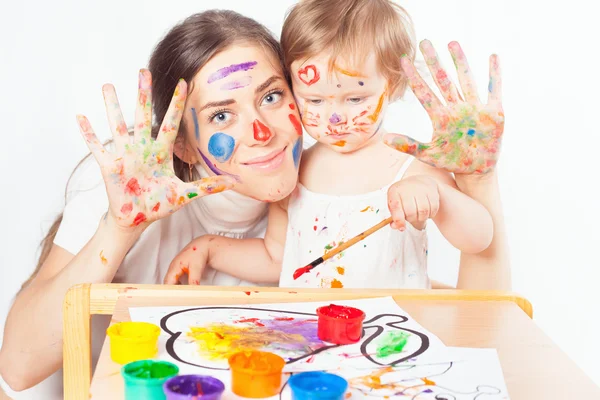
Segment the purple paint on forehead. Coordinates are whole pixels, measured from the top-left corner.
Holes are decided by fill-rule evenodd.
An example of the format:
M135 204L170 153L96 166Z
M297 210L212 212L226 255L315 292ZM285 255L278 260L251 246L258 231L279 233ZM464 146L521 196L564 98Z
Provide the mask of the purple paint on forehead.
M222 90L232 90L245 87L251 84L252 80L252 76L247 76L238 80L234 80L223 84L220 88Z
M221 68L209 76L207 83L211 83L218 80L222 79L235 72L242 71L247 71L257 65L257 61L250 61L245 63L237 64L233 64L229 66Z
M337 124L338 123L341 121L341 117L339 115L334 112L329 119L329 122L333 124Z

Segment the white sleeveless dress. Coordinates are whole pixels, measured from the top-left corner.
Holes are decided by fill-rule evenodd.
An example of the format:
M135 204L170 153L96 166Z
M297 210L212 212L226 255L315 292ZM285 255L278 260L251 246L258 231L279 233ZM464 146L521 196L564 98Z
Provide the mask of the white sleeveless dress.
M295 270L308 264L343 242L348 240L368 229L390 216L387 201L387 192L392 183L378 190L364 194L345 196L338 196L311 192L300 184L291 195L288 207L288 224L281 276L279 283L280 287L341 288L400 288L427 289L431 287L427 272L427 234L425 229L418 230L408 223L404 232L385 227L313 269L296 280L292 279ZM401 168L393 182L400 181L414 158L409 158Z

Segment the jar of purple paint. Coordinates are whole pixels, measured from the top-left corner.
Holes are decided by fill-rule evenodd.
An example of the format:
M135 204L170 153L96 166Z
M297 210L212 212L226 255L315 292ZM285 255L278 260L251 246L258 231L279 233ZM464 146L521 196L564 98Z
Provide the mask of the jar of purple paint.
M198 375L178 375L168 380L164 383L163 388L167 400L220 400L225 388L223 382L216 378L208 376Z

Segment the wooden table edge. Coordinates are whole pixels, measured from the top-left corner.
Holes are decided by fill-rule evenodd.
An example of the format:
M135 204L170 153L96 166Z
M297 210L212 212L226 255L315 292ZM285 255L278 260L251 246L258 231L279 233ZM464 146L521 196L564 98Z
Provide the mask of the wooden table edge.
M90 317L96 314L113 315L118 298L123 295L132 298L141 297L196 298L227 298L228 302L238 297L242 304L250 295L255 300L260 299L266 302L299 301L324 301L382 297L391 296L396 300L439 301L443 300L466 301L506 301L515 303L530 319L533 315L531 303L523 297L512 292L498 291L435 290L345 289L293 289L273 287L236 287L156 285L136 284L79 284L69 289L63 302L63 368L64 396L65 400L88 399L90 390L92 365Z

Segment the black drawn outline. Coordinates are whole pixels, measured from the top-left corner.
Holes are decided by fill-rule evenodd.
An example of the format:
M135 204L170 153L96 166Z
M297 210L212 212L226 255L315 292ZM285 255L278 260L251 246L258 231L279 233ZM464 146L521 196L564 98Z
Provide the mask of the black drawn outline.
M406 316L395 314L379 314L368 320L363 322L363 328L361 338L364 338L367 330L375 328L377 331L364 341L360 347L360 351L363 356L373 363L380 366L393 366L424 353L429 347L429 339L425 334L409 329L397 326L408 321ZM407 356L393 362L385 364L379 362L373 359L367 352L367 346L385 330L381 325L368 325L384 317L393 317L400 320L387 323L385 325L392 328L408 332L421 338L421 346L414 352ZM174 346L176 341L183 332L172 332L167 326L169 319L179 314L189 312L201 310L227 310L260 311L307 316L317 318L317 314L303 312L284 310L243 307L215 306L208 307L203 307L189 308L172 312L161 318L160 323L161 329L167 333L169 337L166 343L166 351L171 357L181 363L201 368L213 370L229 370L229 367L214 367L198 364L181 359L175 351ZM330 349L339 347L341 345L331 344L312 351L302 356L288 360L285 364L290 364L315 355Z

